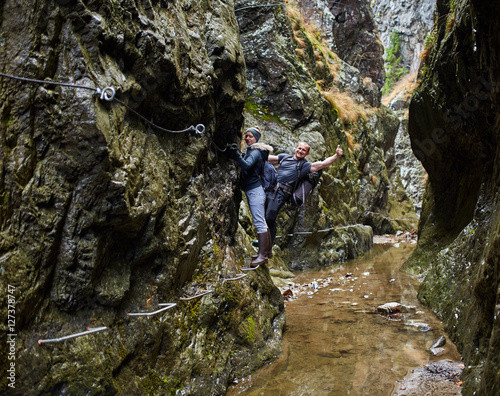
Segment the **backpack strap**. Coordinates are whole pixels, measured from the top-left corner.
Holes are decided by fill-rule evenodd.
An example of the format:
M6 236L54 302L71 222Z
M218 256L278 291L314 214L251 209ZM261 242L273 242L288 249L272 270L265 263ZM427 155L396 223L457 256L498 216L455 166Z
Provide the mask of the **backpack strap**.
M297 177L295 181L293 183L292 193L296 190L298 185L302 178L301 179L301 175L302 169L306 161L307 160L303 159L299 161L297 161L296 167L297 173Z
M296 180L295 180L290 183L286 184L282 184L278 182L274 190L272 198L274 200L276 196L278 190L280 189L289 196L292 196L294 191L297 187L298 184L301 179L301 173L304 165L307 161L303 159L297 162L296 167L297 172L297 176ZM277 171L284 160L294 157L292 156L294 155L286 154L279 162Z
M284 154L282 158L279 162L278 164L278 168L276 169L279 169L279 167L283 162L284 161L289 158L293 157L292 155L288 154Z
M300 180L301 178L301 175L302 169L307 160L303 159L299 161L298 162L296 166L297 172L297 180L295 182L296 185Z
M283 191L288 194L291 194L292 191L290 189L287 185L277 182L272 196L272 200L274 200L279 189L280 190L281 189ZM282 158L279 162L277 167L276 169L278 173L279 169L279 168L283 162L284 161L289 158L293 157L292 155L288 154L284 154Z

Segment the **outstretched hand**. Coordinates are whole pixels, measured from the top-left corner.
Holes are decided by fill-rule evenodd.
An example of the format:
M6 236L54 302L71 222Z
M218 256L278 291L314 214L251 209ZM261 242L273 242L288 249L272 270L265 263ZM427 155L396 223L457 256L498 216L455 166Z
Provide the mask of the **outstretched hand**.
M343 156L343 151L340 146L339 144L336 149L336 153L333 155L322 161L319 161L312 163L310 168L310 172L315 172L319 170L323 169L333 164L339 157Z

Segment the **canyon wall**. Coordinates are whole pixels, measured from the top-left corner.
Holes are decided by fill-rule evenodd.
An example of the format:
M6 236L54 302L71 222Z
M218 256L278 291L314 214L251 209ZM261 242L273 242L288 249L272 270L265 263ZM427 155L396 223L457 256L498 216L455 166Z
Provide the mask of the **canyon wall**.
M500 304L499 169L499 149L498 138L500 106L499 97L500 70L497 59L500 33L496 25L500 10L495 5L472 0L450 3L438 0L435 33L432 46L421 67L422 81L411 102L409 118L409 131L414 152L429 174L419 227L419 242L414 254L405 265L406 270L427 275L419 291L419 298L433 309L446 324L446 329L462 354L465 364L463 394L499 395L500 389Z

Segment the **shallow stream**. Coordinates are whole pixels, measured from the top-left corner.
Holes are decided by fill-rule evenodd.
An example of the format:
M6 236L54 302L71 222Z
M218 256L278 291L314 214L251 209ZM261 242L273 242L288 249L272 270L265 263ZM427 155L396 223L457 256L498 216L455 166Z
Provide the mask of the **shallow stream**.
M304 286L294 291L295 298L286 303L286 328L283 341L283 352L276 361L229 388L227 395L371 395L392 395L399 387L399 382L415 368L444 359L460 362L460 355L443 330L443 325L428 308L420 304L417 299L418 281L398 270L415 247L408 243L389 245L375 245L373 249L362 257L334 267L317 269L298 273L292 282ZM395 301L411 308L408 313L397 314L390 318L377 313L377 306ZM434 356L429 349L441 335L446 337L444 351Z

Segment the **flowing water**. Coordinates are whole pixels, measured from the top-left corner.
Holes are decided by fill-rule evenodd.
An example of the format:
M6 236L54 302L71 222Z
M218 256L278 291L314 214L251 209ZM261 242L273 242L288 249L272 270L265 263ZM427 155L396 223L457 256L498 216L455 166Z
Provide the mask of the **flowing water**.
M286 303L286 328L283 341L283 352L276 361L229 388L227 395L371 395L392 395L399 385L396 381L401 380L414 368L447 358L459 363L460 357L455 347L444 333L442 324L427 307L422 306L417 299L418 281L399 271L400 266L412 252L414 245L402 243L394 245L375 245L373 249L362 257L334 267L301 272L293 279L294 283L311 285L314 280L320 286L316 291L313 287L296 299ZM413 308L407 313L390 318L377 314L377 306L394 301ZM428 350L441 335L447 337L443 352L435 357Z

